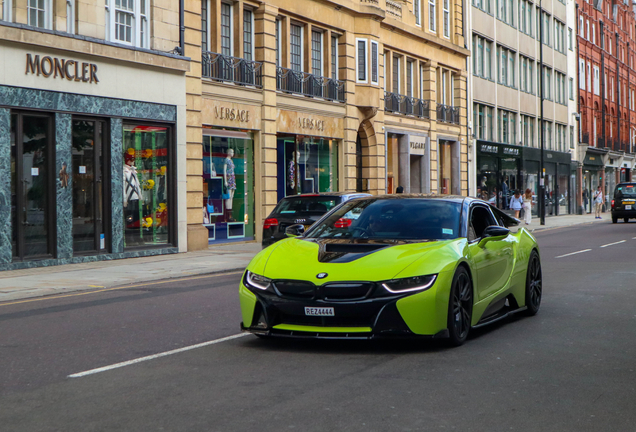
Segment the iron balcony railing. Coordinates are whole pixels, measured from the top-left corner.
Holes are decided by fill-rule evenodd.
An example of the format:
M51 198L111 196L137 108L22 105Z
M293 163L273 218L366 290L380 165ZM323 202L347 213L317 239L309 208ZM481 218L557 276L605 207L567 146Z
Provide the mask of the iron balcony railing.
M262 87L262 63L206 51L202 53L202 76L210 79L221 81L231 82L242 85L249 86Z
M582 136L582 143L588 144L589 146L590 140L589 133L583 133Z
M443 122L457 124L459 124L459 108L442 104L437 104L437 120Z
M281 67L277 67L277 89L284 92L301 94L307 96L326 99L332 101L345 102L345 87L343 81L311 74Z
M428 100L424 100L385 91L384 95L385 107L385 111L407 115L411 115L423 118L430 118L430 105Z

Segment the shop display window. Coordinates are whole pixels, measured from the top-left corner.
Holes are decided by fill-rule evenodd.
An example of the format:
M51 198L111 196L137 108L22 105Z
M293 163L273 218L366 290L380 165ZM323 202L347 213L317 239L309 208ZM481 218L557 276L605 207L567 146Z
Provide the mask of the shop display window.
M164 127L125 124L123 134L123 155L124 165L123 186L124 214L124 245L127 248L170 244L170 233L169 206L174 204L170 202L170 179L171 171L169 150L170 128Z
M236 240L249 240L254 238L254 165L253 142L251 134L238 132L243 137L239 138L212 136L203 136L203 213L204 225L208 230L209 243Z
M336 140L323 139L312 137L291 137L287 138L278 138L278 160L283 162L282 166L279 162L278 177L278 190L279 200L290 195L338 191L338 146Z
M496 205L498 198L498 181L497 177L498 169L498 161L496 157L488 156L481 156L479 159L477 187L477 197Z

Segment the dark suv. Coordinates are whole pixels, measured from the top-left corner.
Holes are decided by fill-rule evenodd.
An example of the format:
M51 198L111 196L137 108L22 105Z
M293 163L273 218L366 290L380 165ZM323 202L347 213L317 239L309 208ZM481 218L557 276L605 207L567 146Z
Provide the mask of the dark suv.
M617 185L614 192L614 196L611 202L611 208L612 222L617 223L618 219L622 218L627 223L630 218L636 218L636 183L630 182L632 183L621 183Z
M269 216L265 219L263 227L263 237L262 244L263 248L287 237L284 230L290 225L301 224L308 228L330 210L341 203L351 199L371 195L364 193L355 193L333 192L332 193L310 194L297 195L289 196L281 200Z

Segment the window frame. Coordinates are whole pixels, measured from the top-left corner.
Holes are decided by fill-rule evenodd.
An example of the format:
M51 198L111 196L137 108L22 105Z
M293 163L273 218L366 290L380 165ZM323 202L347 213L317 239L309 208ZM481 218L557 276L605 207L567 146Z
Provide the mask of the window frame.
M250 61L254 61L255 59L255 14L253 9L248 7L244 7L243 10L243 58ZM250 39L249 43L251 50L251 58L248 59L245 54L245 13L246 11L250 13L251 16L250 21L250 34L249 32Z
M43 14L43 25L32 24L30 20L30 10L34 9L37 11L41 10L36 7L32 7L29 3L33 0L27 0L26 4L27 24L32 27L53 30L53 4L52 0L44 0L43 5L44 5ZM9 5L10 9L14 5Z
M289 54L290 60L289 69L298 72L304 72L304 24L296 22L291 22L289 28ZM292 28L296 27L299 28L299 37L300 41L298 46L299 48L299 69L297 70L293 68L292 57L294 55L292 52L292 47L293 39L296 35L292 35Z
M369 83L368 62L368 39L364 38L356 38L356 48L355 46L356 54L356 83ZM364 43L364 59L363 63L364 69L364 79L360 79L360 42Z
M437 25L436 21L437 17L436 12L436 0L428 0L428 31L435 33L437 33Z
M310 46L311 56L311 71L312 75L321 77L324 76L324 31L312 27L311 32L311 42ZM319 49L317 52L314 48L314 36L319 35ZM314 65L315 60L319 62L319 74L314 73L316 69ZM318 54L318 58L315 58L316 51Z
M371 83L375 85L379 85L379 42L372 40L370 41L371 49L369 54L370 56L370 79ZM374 46L375 48L375 54L374 51Z

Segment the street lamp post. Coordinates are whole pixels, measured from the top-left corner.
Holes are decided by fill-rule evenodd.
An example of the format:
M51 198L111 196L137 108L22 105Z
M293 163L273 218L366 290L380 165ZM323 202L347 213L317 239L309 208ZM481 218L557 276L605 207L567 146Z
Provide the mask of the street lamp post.
M540 33L539 37L540 47L540 64L539 68L540 74L540 160L539 173L540 177L539 192L539 205L540 225L545 225L545 186L544 149L544 81L543 58L543 19L542 0L540 0L540 9L539 13L540 25Z

